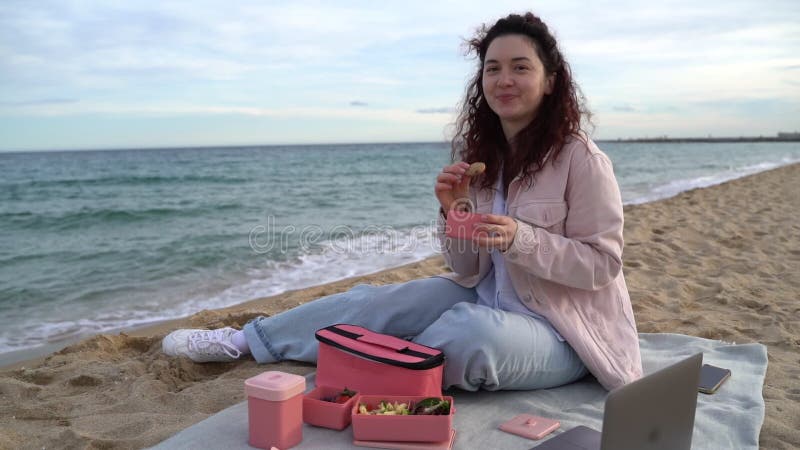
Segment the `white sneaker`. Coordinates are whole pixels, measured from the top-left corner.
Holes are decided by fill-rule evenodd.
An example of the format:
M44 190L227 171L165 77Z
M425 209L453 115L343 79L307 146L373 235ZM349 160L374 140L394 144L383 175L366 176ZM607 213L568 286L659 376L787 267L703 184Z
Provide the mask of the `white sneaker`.
M237 359L243 354L232 342L232 335L238 331L229 327L213 330L191 329L179 329L167 335L162 342L162 351L169 356L185 356L196 362L229 362Z

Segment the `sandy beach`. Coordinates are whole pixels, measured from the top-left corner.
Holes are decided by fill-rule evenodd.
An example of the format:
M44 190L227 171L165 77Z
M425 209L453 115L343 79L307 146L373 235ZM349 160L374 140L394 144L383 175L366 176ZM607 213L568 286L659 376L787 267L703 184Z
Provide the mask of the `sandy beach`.
M626 207L624 265L640 332L679 333L739 343L759 342L768 346L769 364L763 392L767 413L760 437L762 449L800 448L800 227L800 163L710 187L686 192L667 200ZM242 381L265 370L282 370L303 375L315 369L312 365L290 362L258 367L251 359L234 363L196 364L184 359L171 359L161 355L160 340L168 331L180 327L240 327L253 317L272 314L361 283L381 284L400 282L447 271L441 257L434 258L383 272L255 300L223 310L202 311L188 318L123 334L94 336L48 356L0 369L0 448L141 448L156 444L184 428L244 399Z

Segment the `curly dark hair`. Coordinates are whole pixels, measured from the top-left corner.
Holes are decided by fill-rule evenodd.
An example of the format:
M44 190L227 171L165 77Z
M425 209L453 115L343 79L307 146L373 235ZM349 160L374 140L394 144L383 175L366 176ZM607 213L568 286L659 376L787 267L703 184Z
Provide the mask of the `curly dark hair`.
M478 28L476 36L465 42L468 54L475 52L479 59L476 73L467 86L462 105L455 126L455 135L452 143L451 158L471 162L483 161L488 166L484 176L480 178L480 188L492 189L500 175L500 167L504 168L502 176L506 192L511 181L519 174L531 184L537 172L543 167L547 160L554 162L568 137L572 135L580 135L582 116L589 122L591 114L585 106L585 100L579 88L573 80L570 68L546 24L538 17L529 12L522 15L513 14L499 20L489 28L485 25ZM515 150L512 154L510 145L505 136L499 118L491 109L485 98L482 86L485 57L490 44L495 38L507 35L523 35L530 39L547 73L555 75L552 93L544 97L534 120L512 138Z

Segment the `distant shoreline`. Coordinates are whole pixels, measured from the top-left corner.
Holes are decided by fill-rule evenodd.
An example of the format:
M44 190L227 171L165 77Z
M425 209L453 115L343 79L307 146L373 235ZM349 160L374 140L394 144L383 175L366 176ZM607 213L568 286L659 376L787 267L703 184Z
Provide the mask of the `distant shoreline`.
M800 142L800 136L794 137L779 137L760 136L756 137L709 137L703 138L699 137L677 138L668 138L664 137L658 138L603 139L597 140L597 142L606 143L622 142L625 143L723 143L776 142Z

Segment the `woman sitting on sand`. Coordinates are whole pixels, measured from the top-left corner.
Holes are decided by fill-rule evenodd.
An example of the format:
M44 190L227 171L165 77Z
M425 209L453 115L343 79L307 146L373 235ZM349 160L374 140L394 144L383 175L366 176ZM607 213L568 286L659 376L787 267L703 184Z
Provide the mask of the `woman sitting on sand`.
M591 372L608 390L634 380L642 374L637 332L627 289L622 272L623 207L610 160L581 130L582 109L569 68L547 26L532 13L505 17L489 28L483 27L468 45L479 57L479 68L467 88L453 146L453 159L486 163L486 172L473 178L465 174L469 164L460 162L444 167L436 180L435 193L441 205L438 234L451 274L386 286L359 285L346 292L321 298L276 315L252 319L241 332L228 327L215 330L178 330L163 338L163 351L170 355L188 357L197 362L230 361L249 353L260 363L293 360L315 362L317 354L316 330L337 323L353 324L443 350L446 357L443 386L474 390L523 390L547 388L570 383ZM454 209L469 208L482 215L481 232L465 242L444 236L446 213Z

